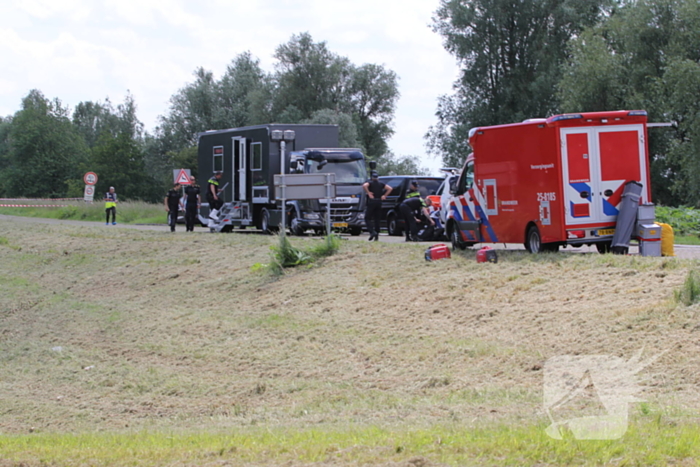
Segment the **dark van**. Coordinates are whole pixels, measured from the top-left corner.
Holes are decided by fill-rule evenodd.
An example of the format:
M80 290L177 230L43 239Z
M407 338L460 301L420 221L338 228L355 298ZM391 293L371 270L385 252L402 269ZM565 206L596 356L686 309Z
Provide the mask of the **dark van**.
M381 225L385 227L390 235L398 236L403 234L404 222L399 212L399 206L405 198L411 180L416 180L418 183L418 190L423 198L429 195L433 195L437 194L438 189L444 180L444 177L408 176L382 176L378 179L392 188L392 192L382 204L382 210Z

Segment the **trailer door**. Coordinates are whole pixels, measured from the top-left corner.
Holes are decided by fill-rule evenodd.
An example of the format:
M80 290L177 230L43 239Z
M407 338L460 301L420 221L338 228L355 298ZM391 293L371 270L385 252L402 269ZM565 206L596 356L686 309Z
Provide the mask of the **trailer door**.
M561 128L563 179L566 223L576 225L612 222L616 220L622 191L626 182L634 180L645 184L647 179L646 172L646 156L644 148L644 133L642 125L616 125L607 127ZM641 201L646 202L646 188Z
M238 160L238 164L232 163L231 167L237 168L238 174L238 182L237 186L238 190L235 194L238 201L247 201L246 190L246 186L247 182L246 177L246 162L247 158L246 151L246 139L241 137L233 137L234 152L235 156Z

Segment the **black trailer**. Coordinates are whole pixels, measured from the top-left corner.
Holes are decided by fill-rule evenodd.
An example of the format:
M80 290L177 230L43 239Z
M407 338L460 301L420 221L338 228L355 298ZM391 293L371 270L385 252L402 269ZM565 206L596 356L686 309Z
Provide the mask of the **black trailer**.
M364 226L364 199L362 185L367 179L364 156L360 150L352 148L338 148L338 127L334 125L269 124L199 133L198 152L199 173L204 177L216 171L223 171L219 186L226 187L220 196L226 203L214 219L207 219L208 209L203 209L201 219L203 223L207 222L212 231L229 231L235 227L243 228L251 226L267 231L277 230L282 220L282 207L275 190L273 175L283 173L336 173L336 197L331 202L331 214L333 227L358 235ZM325 231L325 200L288 200L286 204L287 214L287 226L293 234L302 234L309 229L319 234Z

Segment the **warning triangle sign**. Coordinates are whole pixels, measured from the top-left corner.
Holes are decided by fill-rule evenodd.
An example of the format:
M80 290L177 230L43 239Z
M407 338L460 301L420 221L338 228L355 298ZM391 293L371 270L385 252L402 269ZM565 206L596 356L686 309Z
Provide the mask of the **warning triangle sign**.
M180 169L179 173L178 174L175 178L175 183L177 183L181 185L190 185L190 179L188 174L185 169Z

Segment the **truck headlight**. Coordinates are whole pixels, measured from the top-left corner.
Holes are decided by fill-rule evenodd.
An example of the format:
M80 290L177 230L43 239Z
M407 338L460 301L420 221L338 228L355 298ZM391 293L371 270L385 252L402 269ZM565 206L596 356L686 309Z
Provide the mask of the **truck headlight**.
M365 213L358 213L357 218L359 220L364 220L365 218Z
M303 215L304 219L311 220L318 220L320 219L320 215L317 213L313 213L304 213Z

